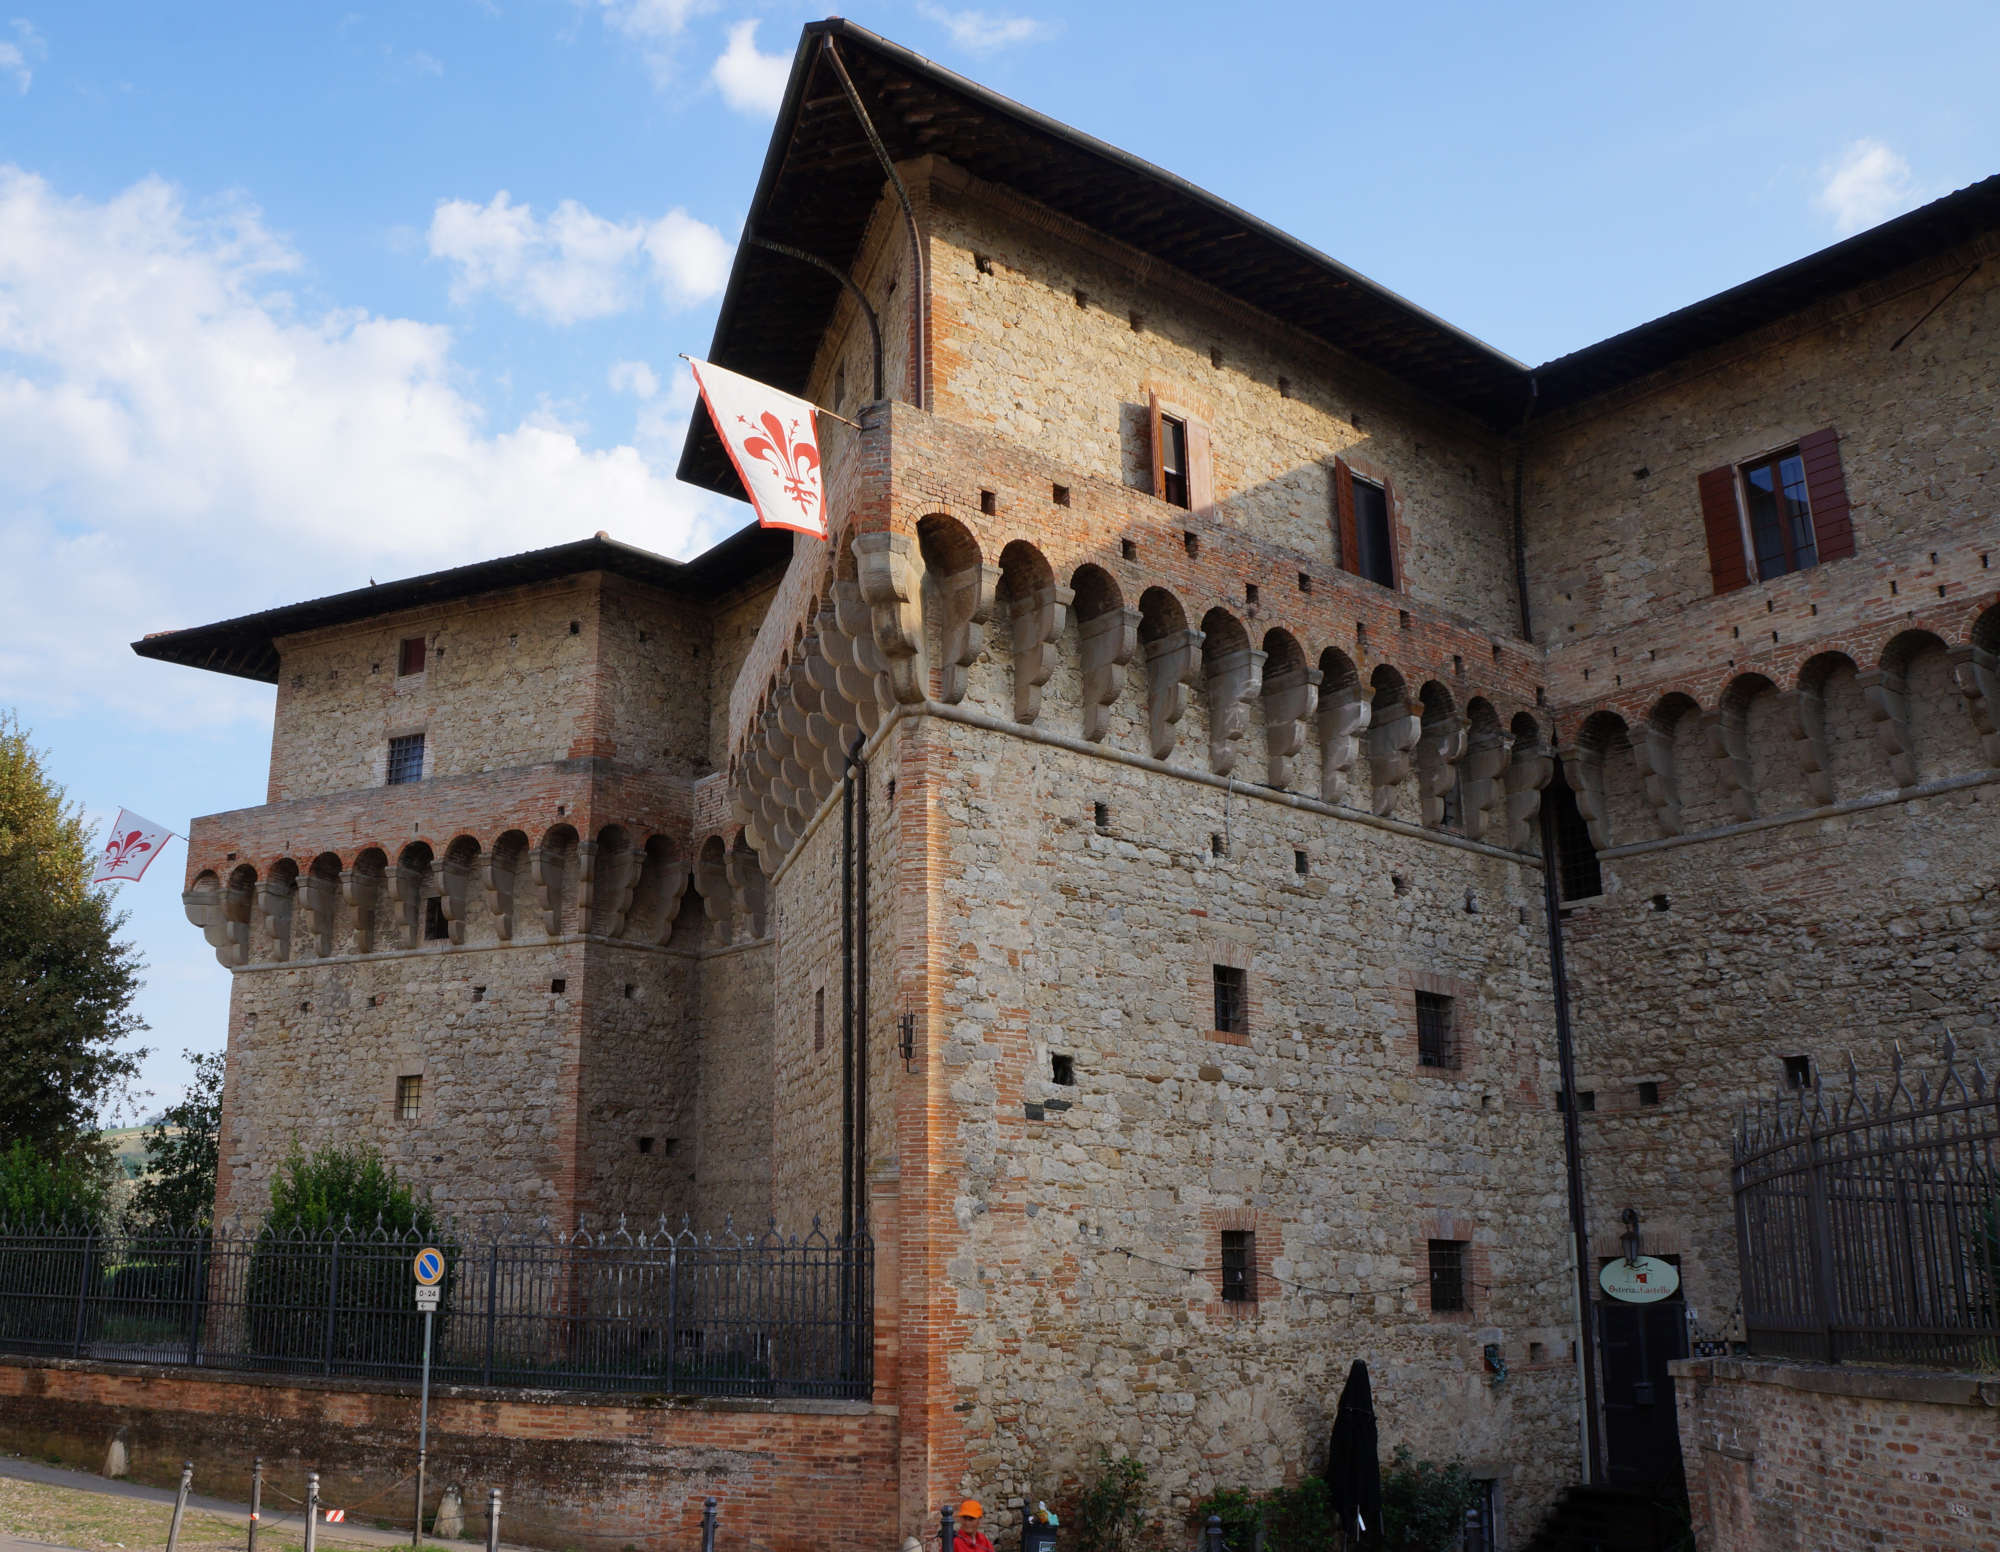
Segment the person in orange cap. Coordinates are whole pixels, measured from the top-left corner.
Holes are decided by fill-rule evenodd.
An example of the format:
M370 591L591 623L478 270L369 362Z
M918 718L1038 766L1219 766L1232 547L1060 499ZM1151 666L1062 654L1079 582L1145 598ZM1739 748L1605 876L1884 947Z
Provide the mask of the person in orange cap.
M958 1508L956 1514L956 1530L953 1552L994 1552L993 1544L983 1530L983 1508L978 1500L967 1498Z

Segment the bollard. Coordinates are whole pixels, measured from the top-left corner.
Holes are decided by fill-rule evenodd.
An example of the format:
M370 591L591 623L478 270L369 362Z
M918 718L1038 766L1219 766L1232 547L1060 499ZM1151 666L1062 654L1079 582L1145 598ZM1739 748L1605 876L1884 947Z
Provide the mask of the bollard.
M171 1520L166 1552L176 1552L178 1539L189 1494L193 1470L192 1461L184 1461Z
M247 1552L256 1552L261 1508L261 1492L262 1462L261 1455L253 1458Z
M718 1520L718 1500L712 1496L704 1498L701 1540L702 1552L715 1552L715 1545Z
M319 1513L319 1476L317 1472L308 1473L304 1541L304 1552L316 1552L317 1528Z
M488 1552L499 1552L500 1542L499 1536L501 1497L500 1489L494 1487L489 1490L486 1547Z
M1225 1552L1224 1530L1219 1514L1212 1513L1208 1519L1205 1534L1207 1552Z
M940 1509L940 1552L954 1552L955 1534L955 1510L947 1503Z

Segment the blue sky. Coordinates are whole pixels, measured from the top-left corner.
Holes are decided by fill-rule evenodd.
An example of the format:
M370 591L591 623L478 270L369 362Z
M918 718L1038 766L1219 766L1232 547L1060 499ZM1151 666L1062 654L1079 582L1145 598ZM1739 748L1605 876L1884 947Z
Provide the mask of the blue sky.
M725 0L404 0L393 6L0 2L0 705L14 705L93 816L125 805L180 829L196 814L261 802L270 742L268 688L137 660L125 644L147 630L183 626L600 530L670 553L690 554L746 514L672 480L689 393L676 353L703 349L799 26L817 11ZM1747 278L2000 168L2000 8L1977 4L1819 4L1274 6L1223 18L1215 6L898 3L857 9L854 20L1234 200L1523 360L1538 363ZM220 1047L229 980L180 914L180 848L121 899L145 958L149 1105L179 1090L182 1047Z

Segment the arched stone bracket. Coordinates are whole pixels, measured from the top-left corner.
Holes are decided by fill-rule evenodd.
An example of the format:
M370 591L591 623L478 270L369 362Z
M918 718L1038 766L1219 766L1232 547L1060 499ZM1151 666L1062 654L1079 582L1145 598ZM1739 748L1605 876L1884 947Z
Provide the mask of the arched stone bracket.
M536 846L528 852L530 878L535 891L536 903L542 918L544 932L552 937L558 934L564 884L564 853L545 846Z
M1263 679L1262 692L1267 748L1267 778L1269 785L1283 790L1292 784L1294 759L1305 744L1306 727L1316 714L1323 675L1320 669L1295 664Z
M1444 823L1447 797L1457 780L1457 766L1467 749L1468 729L1464 716L1454 714L1437 719L1421 732L1414 754L1423 821L1427 826L1438 827Z
M1320 798L1323 802L1334 803L1341 797L1348 775L1360 754L1372 721L1372 702L1359 684L1345 684L1323 694L1320 718L1321 758Z
M1145 658L1148 681L1149 746L1154 759L1168 760L1177 741L1178 725L1186 711L1188 692L1197 679L1201 666L1200 648L1205 636L1198 630L1174 630L1146 644Z
M338 878L324 876L316 872L309 872L300 878L298 888L300 902L304 908L314 954L321 959L331 954L340 891Z
M190 923L201 929L205 939L215 952L218 963L231 969L248 963L249 927L252 890L248 888L197 887L183 894L184 911Z
M1462 761L1463 829L1468 838L1481 839L1498 823L1505 823L1504 792L1500 778L1508 769L1512 740L1508 735L1495 731L1470 738Z
M874 643L881 657L894 703L917 704L926 698L919 578L921 573L915 559L915 542L911 536L887 532L856 534L852 546L857 565L859 593L868 608Z
M1952 649L1949 655L1954 679L1964 697L1987 763L2000 769L2000 657L1983 647L1968 643Z
M1393 811L1396 790L1410 776L1412 755L1422 735L1422 702L1403 702L1400 712L1371 726L1367 738L1371 785L1371 809L1377 816L1386 817Z
M441 907L448 926L448 940L455 945L463 945L471 891L477 869L475 862L448 856L438 867Z
M1141 612L1130 608L1111 608L1079 624L1080 662L1083 685L1083 736L1089 742L1101 742L1109 731L1111 710L1125 686L1127 668L1137 651Z
M1584 820L1593 848L1600 851L1608 850L1612 843L1606 808L1604 777L1601 752L1572 747L1560 752L1566 777L1574 793L1579 813Z
M1917 779L1911 739L1907 686L1902 676L1893 670L1878 668L1857 674L1856 682L1877 727L1878 739L1887 754L1893 778L1899 787L1915 785Z
M1261 694L1263 669L1268 655L1251 647L1218 654L1207 666L1207 689L1210 720L1210 767L1216 775L1229 775L1234 769L1240 754L1240 744L1248 727L1249 705Z
M940 647L940 700L947 705L961 703L968 688L968 671L985 648L985 625L994 617L1001 569L981 563L943 574L926 572L923 585L926 612L934 614Z
M1511 851L1533 851L1543 792L1554 778L1555 756L1541 741L1517 737L1513 746L1506 776L1506 844Z
M1648 723L1641 726L1631 737L1633 758L1641 779L1644 794L1663 835L1679 835L1682 828L1682 811L1674 762L1674 744L1671 730Z
M499 942L511 941L514 927L516 874L513 856L495 849L486 855L484 882L488 914L494 921Z
M356 953L364 955L373 952L376 922L383 885L382 873L350 866L341 873L342 895L353 916Z
M1739 707L1725 705L1702 714L1702 725L1711 755L1717 762L1722 790L1734 814L1741 820L1756 818L1752 764L1748 747L1746 718Z
M1043 688L1052 676L1057 662L1057 643L1067 621L1067 612L1075 597L1071 588L1050 584L1009 603L1009 618L1013 649L1015 719L1031 725L1039 715Z
M643 852L629 844L601 850L596 865L595 906L590 930L603 936L618 937L622 935L629 917L644 858Z
M704 854L696 860L694 872L695 886L701 898L708 929L708 940L712 946L728 946L734 939L735 900L726 857L709 856L705 847ZM710 845L719 849L720 841L711 841Z
M408 949L417 947L421 939L421 913L424 887L429 870L392 864L385 871L385 884L388 897L396 907L394 922L395 930L393 946Z
M856 581L845 580L834 583L833 593L838 631L839 681L843 692L861 715L865 731L871 734L879 727L884 713L896 700L887 665L872 635L872 615Z
M1797 745L1797 753L1809 793L1815 803L1824 805L1834 801L1828 745L1826 740L1824 698L1817 689L1801 686L1780 698L1786 708L1791 735ZM1679 834L1678 828L1665 833Z
M292 926L295 898L294 886L286 879L274 877L260 880L255 887L257 911L273 944L274 958L281 962L291 959Z
M740 845L729 853L727 865L728 875L733 888L738 914L748 921L751 940L760 940L768 934L769 886L756 852Z

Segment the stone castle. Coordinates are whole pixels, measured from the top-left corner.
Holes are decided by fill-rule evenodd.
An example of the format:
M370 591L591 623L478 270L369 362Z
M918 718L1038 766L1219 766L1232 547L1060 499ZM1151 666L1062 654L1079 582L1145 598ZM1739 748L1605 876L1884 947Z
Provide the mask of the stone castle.
M1384 1440L1469 1461L1512 1526L1531 1527L1589 1450L1644 1455L1645 1418L1584 1382L1634 1336L1577 1307L1636 1216L1646 1251L1678 1264L1683 1292L1654 1344L1728 1331L1737 1278L1727 1138L1744 1102L1904 1045L2000 1045L2000 589L1995 367L2000 335L2000 178L1533 371L1216 198L841 21L807 28L709 355L860 423L822 419L831 541L751 528L684 565L598 537L144 640L142 655L277 684L268 802L194 823L186 908L233 976L219 1209L252 1216L290 1144L366 1139L453 1214L866 1225L886 1245L876 1306L893 1362L877 1389L900 1536L963 1491L1006 1498L1088 1467L1099 1441L1139 1457L1174 1501L1314 1471L1349 1360L1371 1362ZM713 428L698 417L682 477L739 493Z

